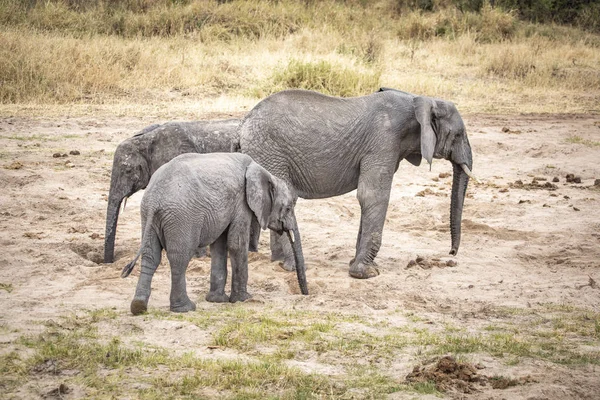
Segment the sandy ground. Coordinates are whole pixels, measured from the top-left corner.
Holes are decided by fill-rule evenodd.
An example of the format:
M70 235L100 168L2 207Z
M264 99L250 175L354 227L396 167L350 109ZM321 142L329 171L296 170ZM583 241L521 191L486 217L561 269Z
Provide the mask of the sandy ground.
M353 257L360 212L355 193L323 200L299 200L296 212L303 237L310 297L299 296L295 275L285 272L268 260L268 235L262 234L260 252L250 256L249 289L255 300L250 307L298 308L341 311L371 316L397 309L411 311L433 321L449 321L477 330L491 318L484 310L499 306L525 308L546 304L566 305L600 311L600 270L600 187L593 184L600 176L600 116L564 115L528 115L506 116L472 115L465 117L474 154L474 173L485 183L469 187L463 215L463 236L458 256L450 258L449 212L451 177L450 163L435 159L431 172L425 162L419 168L403 162L396 173L381 248L377 260L382 275L364 282L348 277L348 261ZM139 208L142 192L130 198L118 226L115 264L98 264L102 257L106 205L113 151L118 143L151 123L165 122L141 118L81 118L51 119L4 118L0 120L0 282L13 290L0 290L0 323L4 326L2 347L19 336L43 331L42 322L76 310L111 307L127 313L140 267L129 279L119 279L119 272L137 251L140 239ZM483 398L573 399L600 396L600 368L590 365L574 369L536 360L511 368L512 372L532 373L538 381L497 394L472 395ZM219 306L203 302L208 288L209 259L192 260L188 274L188 290L200 309ZM169 269L163 265L155 277L150 307L168 311ZM458 262L455 268L405 268L416 255ZM165 328L155 342L165 347L174 346L168 338L179 333ZM398 377L410 372L413 360L398 360ZM501 372L503 367L497 360L483 357L481 361ZM581 177L581 183L566 183L567 173ZM53 153L68 153L75 149L81 154L55 158ZM225 118L231 116L214 114L205 118Z

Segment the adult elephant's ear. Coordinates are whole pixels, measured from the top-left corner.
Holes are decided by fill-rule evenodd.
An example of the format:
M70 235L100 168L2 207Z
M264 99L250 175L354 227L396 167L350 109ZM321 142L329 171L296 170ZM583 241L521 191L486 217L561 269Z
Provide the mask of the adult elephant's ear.
M432 126L432 117L435 112L436 105L433 99L424 97L414 97L413 102L415 112L415 116L421 127L421 133L420 137L421 145L421 154L431 166L436 144L437 138Z
M256 216L262 229L266 229L268 224L268 219L272 209L273 197L273 183L271 182L270 175L265 169L255 162L251 162L246 170L246 199L250 208Z

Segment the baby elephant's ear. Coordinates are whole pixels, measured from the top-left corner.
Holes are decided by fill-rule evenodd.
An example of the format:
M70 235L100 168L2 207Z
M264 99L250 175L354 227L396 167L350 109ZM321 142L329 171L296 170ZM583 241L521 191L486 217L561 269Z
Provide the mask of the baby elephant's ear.
M265 169L255 162L249 164L246 170L246 197L248 205L256 216L262 229L266 229L268 224L268 219L272 209L273 184L271 181L271 176Z

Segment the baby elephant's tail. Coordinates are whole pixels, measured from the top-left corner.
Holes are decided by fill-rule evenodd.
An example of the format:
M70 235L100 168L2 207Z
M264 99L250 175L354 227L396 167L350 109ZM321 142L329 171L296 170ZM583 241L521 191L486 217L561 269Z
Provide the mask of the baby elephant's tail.
M121 274L121 278L125 278L130 275L130 274L134 268L137 261L141 254L141 247L134 259L124 267Z
M142 236L141 245L139 250L134 259L124 267L121 274L121 278L125 278L130 275L130 274L134 268L136 263L140 256L144 247L145 241L149 237L150 231L152 228L152 221L154 213L150 211L149 216L150 217L146 220L146 224L143 231Z

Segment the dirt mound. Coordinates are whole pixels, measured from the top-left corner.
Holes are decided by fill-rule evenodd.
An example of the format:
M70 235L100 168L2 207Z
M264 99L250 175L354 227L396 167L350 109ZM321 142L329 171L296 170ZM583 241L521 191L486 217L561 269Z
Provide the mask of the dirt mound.
M431 382L435 383L436 389L442 392L453 391L458 391L464 393L472 393L478 391L477 386L485 386L487 382L487 377L483 375L479 375L477 372L479 365L475 366L468 363L457 362L455 358L451 356L444 356L438 360L435 364L428 366L415 366L412 372L406 376L406 381L412 383L422 383Z
M410 383L420 383L433 382L439 392L447 392L456 391L467 394L480 391L479 387L485 386L489 383L493 389L505 389L510 387L527 383L536 382L529 376L523 377L516 379L499 376L490 377L483 374L478 374L477 370L483 369L483 365L458 362L453 356L443 356L436 361L432 359L429 366L415 366L412 372L406 376L406 381Z

